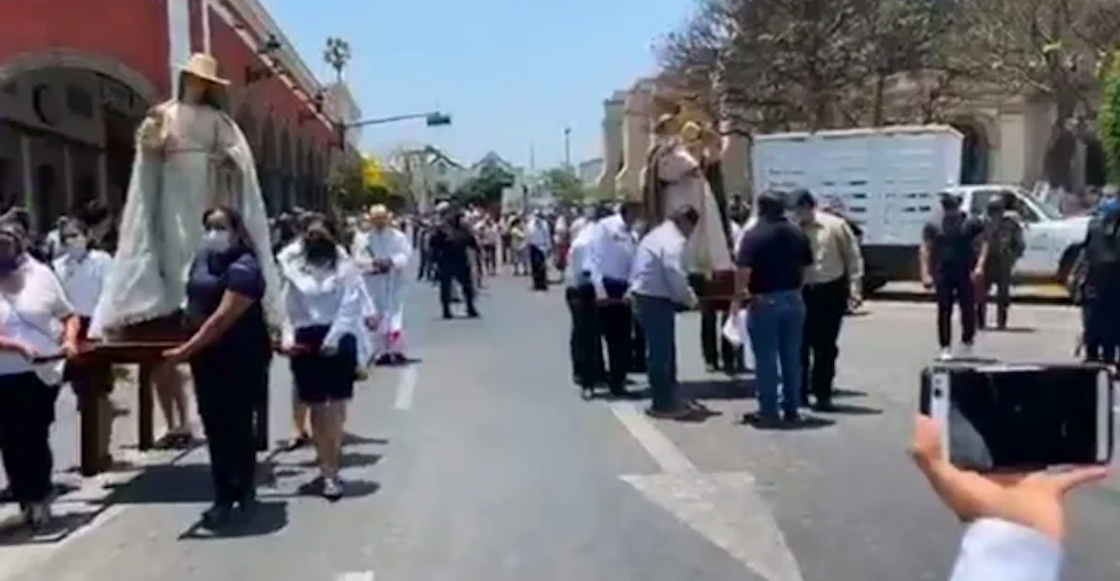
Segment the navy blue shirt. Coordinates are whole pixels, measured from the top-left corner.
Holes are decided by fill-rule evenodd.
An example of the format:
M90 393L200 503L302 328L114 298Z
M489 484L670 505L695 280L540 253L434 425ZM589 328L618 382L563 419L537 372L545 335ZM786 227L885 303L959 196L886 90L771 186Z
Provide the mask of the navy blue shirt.
M187 286L187 305L186 312L188 323L196 329L217 310L224 294L227 290L252 299L253 303L219 338L206 349L211 353L229 353L239 357L268 354L271 347L261 301L264 295L265 283L258 259L250 252L244 249L235 249L225 252L199 251L192 265Z
M979 240L984 231L984 223L959 212L945 214L941 219L928 222L923 230L923 239L930 247L930 276L956 276L967 275L976 265L978 256Z
M750 268L751 272L748 289L752 295L757 295L801 289L805 268L813 264L813 254L809 240L800 229L783 218L776 221L761 220L753 227L744 232L738 250L736 262L740 268Z

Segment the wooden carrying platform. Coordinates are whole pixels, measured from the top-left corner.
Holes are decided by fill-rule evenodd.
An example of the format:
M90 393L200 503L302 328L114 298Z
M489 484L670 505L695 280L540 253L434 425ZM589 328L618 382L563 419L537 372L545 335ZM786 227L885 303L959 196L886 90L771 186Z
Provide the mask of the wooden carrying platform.
M137 383L138 395L137 426L138 450L143 451L151 450L155 446L153 419L153 372L163 361L162 353L181 344L181 341L154 340L122 340L120 341L92 342L85 344L79 356L67 364L79 366L105 366L131 364L139 366ZM82 476L92 476L102 471L97 443L99 431L98 399L105 390L105 386L93 384L98 381L104 381L105 374L76 373L71 381L79 398L80 420L80 467ZM256 424L258 449L265 450L268 446L268 393L266 389L257 403ZM112 381L111 374L106 380Z

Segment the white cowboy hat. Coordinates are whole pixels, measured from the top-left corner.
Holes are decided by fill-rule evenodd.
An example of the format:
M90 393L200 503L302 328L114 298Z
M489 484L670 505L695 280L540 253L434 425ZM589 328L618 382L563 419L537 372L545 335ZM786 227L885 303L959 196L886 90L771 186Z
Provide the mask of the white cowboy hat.
M202 53L195 53L188 59L187 63L180 68L181 72L212 83L224 86L228 86L231 81L218 76L218 64L215 58L210 55Z

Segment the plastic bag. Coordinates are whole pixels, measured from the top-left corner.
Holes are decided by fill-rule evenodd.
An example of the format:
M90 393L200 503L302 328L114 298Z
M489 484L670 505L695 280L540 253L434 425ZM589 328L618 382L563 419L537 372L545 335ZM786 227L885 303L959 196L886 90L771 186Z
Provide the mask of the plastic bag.
M722 334L725 339L733 345L737 347L744 345L744 338L743 334L746 326L746 313L745 309L739 309L728 316L722 328Z

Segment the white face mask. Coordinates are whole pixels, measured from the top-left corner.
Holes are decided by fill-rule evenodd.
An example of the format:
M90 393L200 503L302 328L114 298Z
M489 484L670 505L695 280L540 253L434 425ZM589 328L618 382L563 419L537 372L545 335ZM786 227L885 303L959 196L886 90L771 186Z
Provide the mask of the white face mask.
M229 249L231 244L230 239L230 233L225 230L207 230L204 235L202 241L202 245L205 249L216 252L223 252Z

